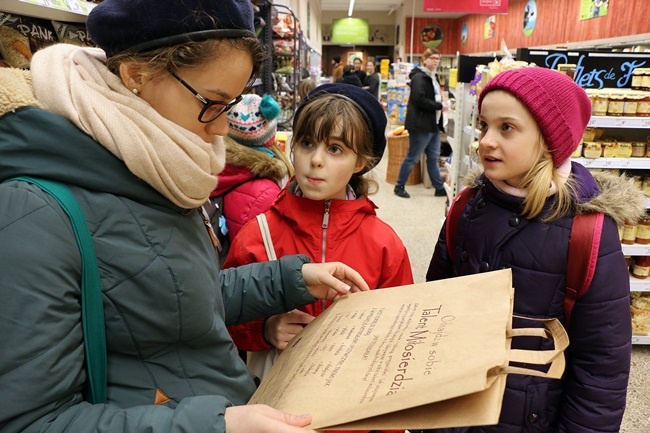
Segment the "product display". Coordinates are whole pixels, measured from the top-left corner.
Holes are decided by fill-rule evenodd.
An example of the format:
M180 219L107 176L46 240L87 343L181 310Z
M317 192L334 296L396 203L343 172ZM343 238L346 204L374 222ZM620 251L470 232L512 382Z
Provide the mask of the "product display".
M37 50L56 43L57 39L52 25L49 21L28 17L0 12L0 53L5 62L11 67L28 69L33 55Z
M632 293L631 308L633 331L634 335L650 335L650 293L636 292Z

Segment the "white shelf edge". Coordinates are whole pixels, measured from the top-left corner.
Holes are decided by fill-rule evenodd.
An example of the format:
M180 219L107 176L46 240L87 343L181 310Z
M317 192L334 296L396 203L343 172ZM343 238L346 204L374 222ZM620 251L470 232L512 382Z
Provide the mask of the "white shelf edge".
M640 279L636 278L631 275L630 276L630 291L633 292L650 292L650 279Z
M650 244L634 244L630 245L626 244L622 244L622 250L624 255L637 256L646 256L650 255Z
M604 116L592 116L587 127L619 128L650 128L650 117L626 117Z
M87 18L85 14L62 10L50 7L25 2L18 0L10 0L2 3L1 9L6 12L14 14L21 15L50 20L85 23Z
M650 169L650 158L644 158L597 158L593 159L587 158L572 158L572 161L575 161L588 168L631 169Z
M463 127L463 132L464 132L469 135L471 135L474 139L478 139L480 134L480 132L478 129L474 129L473 133L471 127L466 125L466 126Z
M639 335L632 335L632 344L642 345L646 345L650 344L650 336L646 335L643 336Z

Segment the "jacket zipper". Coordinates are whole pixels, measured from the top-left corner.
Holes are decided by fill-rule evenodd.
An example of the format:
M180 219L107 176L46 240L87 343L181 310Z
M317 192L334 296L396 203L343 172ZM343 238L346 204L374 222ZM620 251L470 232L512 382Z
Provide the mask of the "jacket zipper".
M322 264L326 262L326 247L327 243L326 236L328 227L329 217L329 213L331 202L331 200L325 200L325 207L323 219L322 224L322 241L321 260ZM322 311L324 311L326 307L326 301L322 299Z

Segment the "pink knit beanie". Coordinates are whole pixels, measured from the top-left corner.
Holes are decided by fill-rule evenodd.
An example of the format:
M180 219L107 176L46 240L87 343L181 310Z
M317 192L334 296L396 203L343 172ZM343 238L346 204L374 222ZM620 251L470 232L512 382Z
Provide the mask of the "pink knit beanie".
M514 95L519 101L525 105L536 121L551 153L555 168L559 167L575 150L580 143L585 129L591 116L591 103L585 91L580 87L569 77L554 70L540 67L527 67L519 69L504 71L488 82L479 96L478 105L480 114L483 99L488 92L495 90L504 90Z

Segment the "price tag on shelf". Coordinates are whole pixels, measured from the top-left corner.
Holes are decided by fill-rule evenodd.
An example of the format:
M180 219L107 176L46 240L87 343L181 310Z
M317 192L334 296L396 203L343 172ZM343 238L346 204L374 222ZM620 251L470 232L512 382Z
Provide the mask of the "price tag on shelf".
M642 128L650 128L650 118L649 118L645 120L642 120L641 125Z
M596 123L596 119L592 116L589 121L587 126L589 127L593 127Z
M92 7L88 6L85 1L77 0L19 0L24 2L52 8L60 10L79 14L88 15Z
M617 127L624 127L626 124L626 119L616 119L614 123L614 126Z

